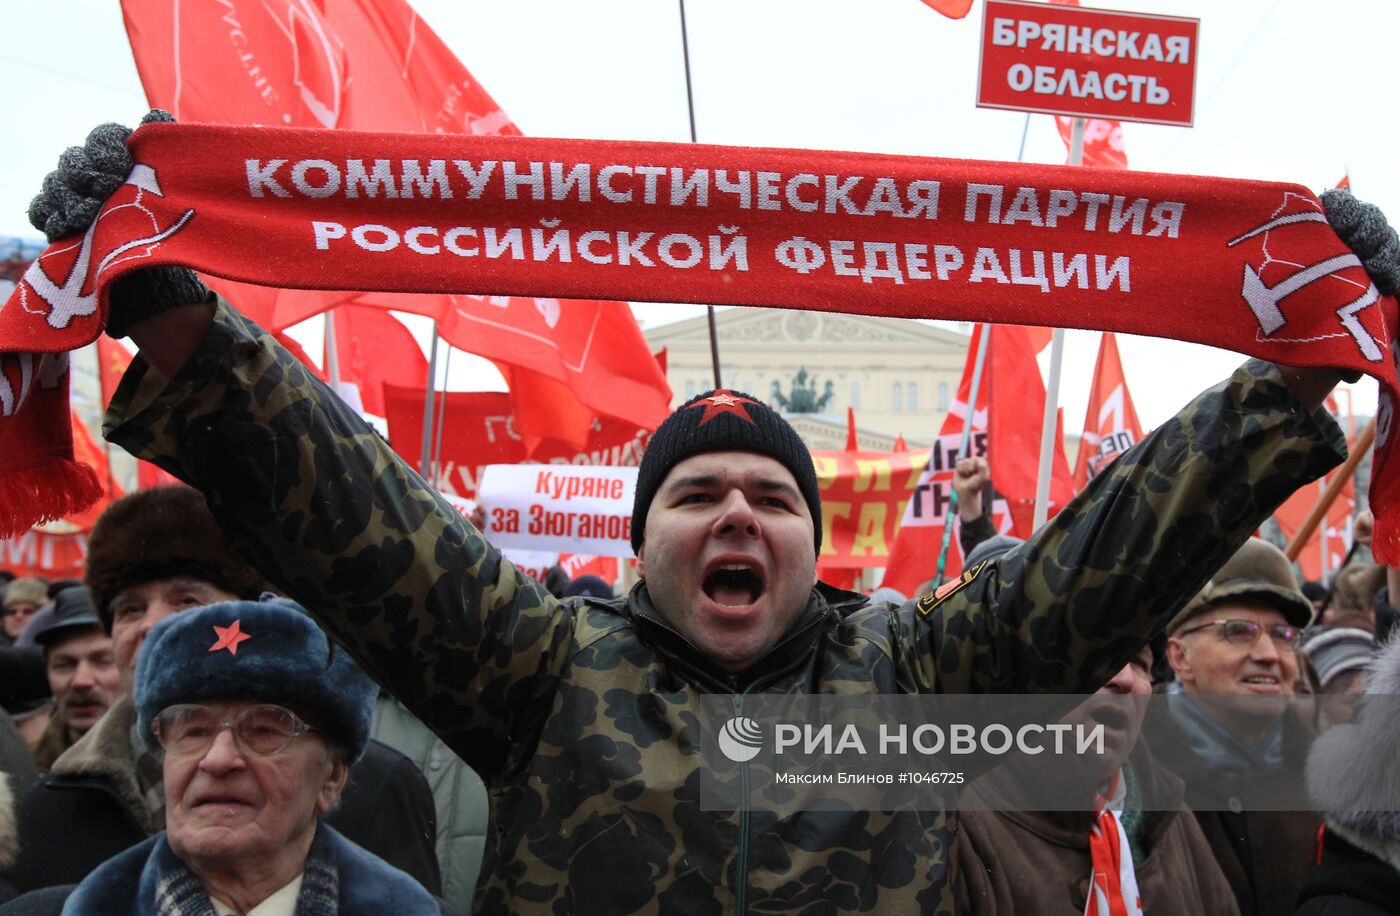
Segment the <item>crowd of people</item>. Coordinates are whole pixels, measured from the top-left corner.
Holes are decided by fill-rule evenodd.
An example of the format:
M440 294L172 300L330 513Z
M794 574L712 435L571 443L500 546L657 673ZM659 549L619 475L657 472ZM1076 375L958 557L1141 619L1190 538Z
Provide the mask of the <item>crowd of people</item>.
M1279 549L1251 535L1291 493L1343 461L1346 440L1321 405L1341 373L1249 361L1095 476L1055 519L1024 541L997 535L980 510L990 468L973 458L957 466L964 573L913 597L848 593L818 581L822 504L809 451L783 416L743 392L709 391L683 404L655 430L638 472L632 530L639 584L619 596L604 582L538 582L524 575L291 355L180 267L152 267L115 284L109 317L141 350L108 409L105 437L188 484L140 491L114 502L92 528L83 582L14 579L5 586L3 763L13 797L0 797L0 913L714 913L745 912L1329 914L1395 912L1400 836L1389 812L1358 812L1356 798L1384 797L1393 724L1368 690L1400 684L1400 648L1376 637L1393 619L1394 569L1346 569L1311 601ZM1035 773L991 771L967 793L1000 805L774 812L757 803L717 811L700 803L709 772L696 725L703 695L729 695L737 716L751 694L1038 694L1063 697L1062 714L1111 722L1110 751L1069 778L1071 810L1038 811L1013 804ZM84 229L102 192L131 169L108 141L102 152L70 150L31 213L51 239ZM1400 265L1400 240L1347 195L1328 198L1328 218L1388 294ZM1112 700L1160 692L1171 700L1161 723L1112 712ZM1300 708L1289 695L1329 691L1355 700ZM1292 811L1255 805L1263 792L1297 801Z

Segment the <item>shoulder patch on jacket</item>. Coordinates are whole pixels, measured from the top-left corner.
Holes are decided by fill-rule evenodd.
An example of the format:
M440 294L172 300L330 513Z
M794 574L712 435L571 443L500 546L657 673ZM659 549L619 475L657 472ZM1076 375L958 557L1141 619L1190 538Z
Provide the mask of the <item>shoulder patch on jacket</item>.
M984 561L969 570L964 570L958 578L946 582L939 586L933 593L925 595L919 599L915 606L920 616L927 616L942 602L974 580L987 566L990 561Z

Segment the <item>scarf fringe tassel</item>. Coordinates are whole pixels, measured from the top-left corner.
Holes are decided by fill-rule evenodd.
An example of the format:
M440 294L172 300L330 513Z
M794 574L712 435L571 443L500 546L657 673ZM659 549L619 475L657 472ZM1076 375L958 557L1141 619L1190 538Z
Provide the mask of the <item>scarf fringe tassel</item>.
M11 539L37 525L78 513L93 505L105 493L102 482L93 467L70 459L57 459L46 463L21 469L0 477L0 539Z

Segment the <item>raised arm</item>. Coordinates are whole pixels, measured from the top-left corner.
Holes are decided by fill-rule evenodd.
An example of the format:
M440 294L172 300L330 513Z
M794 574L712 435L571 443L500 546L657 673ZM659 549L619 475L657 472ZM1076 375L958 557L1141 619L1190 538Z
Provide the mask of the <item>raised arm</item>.
M1093 478L1082 492L1025 543L938 602L930 601L910 613L908 638L922 648L918 683L945 692L1093 692L1154 635L1292 492L1344 460L1345 438L1329 414L1305 408L1276 366L1251 359L1228 380L1207 391Z
M126 274L111 289L106 329L114 336L131 336L141 350L113 399L104 429L107 438L201 490L229 538L269 580L304 605L387 688L488 779L507 771L528 742L528 717L550 701L557 671L567 660L574 618L530 579L516 572L478 532L394 454L384 441L270 336L220 302L191 270L166 265ZM30 208L31 221L53 241L83 231L133 167L125 145L129 129L105 124L64 155ZM156 112L146 120L170 120Z

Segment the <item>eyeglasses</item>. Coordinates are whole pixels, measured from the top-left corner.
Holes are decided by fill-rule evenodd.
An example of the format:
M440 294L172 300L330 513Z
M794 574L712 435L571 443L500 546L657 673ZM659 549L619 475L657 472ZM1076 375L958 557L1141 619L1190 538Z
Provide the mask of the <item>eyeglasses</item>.
M245 752L265 757L281 753L299 735L320 730L309 725L288 709L277 705L265 704L246 707L231 719L222 718L211 708L196 704L182 704L169 707L162 711L152 723L152 731L167 754L179 757L201 756L209 750L220 732L226 727L230 728L237 744Z
M1212 621L1183 631L1179 634L1183 636L1211 627L1218 627L1220 636L1231 644L1251 647L1256 644L1262 633L1267 631L1277 649L1291 651L1296 650L1301 632L1300 628L1287 624L1279 624L1265 625L1254 621L1241 619L1225 619Z
M31 616L37 611L37 607L20 606L16 607L7 607L0 611L0 617L23 616Z

